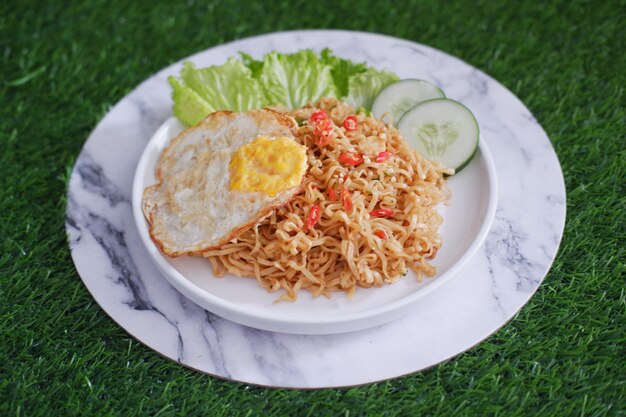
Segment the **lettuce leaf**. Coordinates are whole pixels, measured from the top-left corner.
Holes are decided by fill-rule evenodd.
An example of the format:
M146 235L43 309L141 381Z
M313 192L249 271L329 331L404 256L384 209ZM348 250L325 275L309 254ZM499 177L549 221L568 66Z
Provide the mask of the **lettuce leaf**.
M321 62L328 65L331 67L331 72L336 88L338 97L344 97L348 95L348 85L350 77L357 74L365 72L368 66L364 63L356 63L350 60L337 57L338 56L333 55L331 49L325 48L321 53Z
M286 106L288 108L296 108L301 107L308 103L317 101L323 97L336 97L336 91L331 72L331 67L321 62L316 53L310 50L303 50L292 54L284 54L273 52L266 54L263 59L263 65L260 75L260 81L270 104Z
M173 108L173 113L179 120L188 125L195 125L210 113L212 108L206 101L190 88L182 85L175 77L171 76L167 78L172 88L172 98L174 103Z
M180 76L185 85L199 95L210 106L210 112L221 110L244 111L256 108L262 108L268 104L260 84L257 80L253 78L250 70L241 61L231 57L226 63L220 66L213 66L197 70L191 62L184 63Z
M253 78L258 79L260 76L261 71L263 67L264 61L255 60L253 57L248 54L243 52L239 52L245 66L251 70Z
M246 111L271 105L280 105L290 108L297 108L325 97L337 97L352 104L356 107L369 110L374 99L385 86L399 79L395 74L370 68L364 63L358 63L335 56L330 49L324 49L319 55L311 50L304 50L289 54L274 52L267 53L260 61L245 53L240 53L241 59L231 58L222 65L198 69L190 62L185 62L178 79L171 77L167 79L172 87L172 95L174 102L173 112L182 122L193 126L210 113L219 110Z
M353 75L348 79L348 93L344 100L356 107L363 107L370 111L373 101L383 88L394 82L399 81L399 77L395 74L386 70L380 71L373 68L369 68L364 72Z

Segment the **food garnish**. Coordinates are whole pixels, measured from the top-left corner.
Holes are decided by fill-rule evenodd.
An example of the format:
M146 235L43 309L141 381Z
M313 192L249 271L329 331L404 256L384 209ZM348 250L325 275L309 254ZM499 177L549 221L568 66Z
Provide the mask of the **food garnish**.
M390 84L384 88L377 96L372 105L372 114L377 118L381 118L385 113L389 115L396 126L401 118L409 109L418 104L425 101L438 98L446 98L444 93L438 86L423 80L407 79Z
M343 207L346 212L350 212L352 209L353 203L351 198L351 194L345 186L341 188L341 200Z
M381 229L378 229L374 231L374 234L378 237L383 240L386 240L388 237L385 231Z
M194 125L211 112L222 110L243 111L270 106L278 106L294 109L319 100L324 97L332 97L341 99L352 104L356 107L363 106L369 109L374 98L384 87L399 80L398 76L388 71L381 71L361 63L356 63L333 55L329 49L325 49L319 55L311 50L303 50L289 54L274 52L266 53L261 60L256 60L247 54L241 53L241 59L231 58L221 65L198 69L190 62L184 63L179 80L171 76L168 80L173 89L174 115L187 125Z
M317 110L310 116L309 122L314 126L313 133L316 138L316 142L318 146L323 147L327 145L332 138L334 132L333 128L332 123L328 116L324 110Z
M310 229L316 224L320 217L320 206L316 204L310 207L306 222L306 229Z
M334 190L332 189L334 188L328 188L327 193L330 200L332 202L336 201L337 198Z
M409 144L428 159L439 161L447 167L454 169L456 174L469 163L478 149L479 135L479 126L472 112L459 102L445 98L425 101L413 107L403 115L398 124L398 128Z
M343 154L338 157L339 162L340 162L346 165L357 166L363 163L364 161L363 157L356 153L348 152Z
M357 119L355 115L350 115L345 118L343 124L344 128L348 131L355 131L358 127Z
M375 217L383 218L386 217L393 215L393 210L387 209L377 209L370 212L370 216Z
M383 151L379 153L375 159L375 162L380 163L384 162L394 155L391 152Z

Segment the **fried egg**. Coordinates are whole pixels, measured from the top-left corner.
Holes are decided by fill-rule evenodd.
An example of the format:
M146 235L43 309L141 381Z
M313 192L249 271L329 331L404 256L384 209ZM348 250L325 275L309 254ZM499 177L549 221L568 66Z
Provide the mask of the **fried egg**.
M216 248L231 240L251 227L272 210L285 204L302 189L303 182L308 166L305 146L298 144L293 137L298 127L293 119L281 113L267 109L238 113L222 111L211 114L197 125L182 132L164 149L157 164L156 173L157 184L144 189L142 209L149 224L150 236L166 255L174 257L188 254L197 255L207 250Z

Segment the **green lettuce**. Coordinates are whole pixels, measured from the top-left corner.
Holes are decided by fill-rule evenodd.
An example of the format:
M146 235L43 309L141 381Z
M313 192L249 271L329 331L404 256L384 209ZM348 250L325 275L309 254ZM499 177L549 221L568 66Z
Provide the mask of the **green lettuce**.
M383 88L394 82L399 81L399 77L395 74L386 70L380 71L373 68L369 68L364 72L353 75L348 79L348 93L344 100L356 107L363 107L369 110L371 108L373 101Z
M337 57L338 56L333 55L331 49L325 48L321 53L321 62L331 67L331 72L336 89L338 97L344 97L348 95L348 86L350 77L363 72L367 71L367 65L364 63L356 63L350 60Z
M336 97L336 91L331 72L331 67L322 63L315 52L309 50L303 50L292 54L283 54L275 52L270 52L264 56L260 79L263 88L270 103L275 105L279 104L291 108L301 107L308 103L317 101L323 97Z
M260 83L252 77L251 71L239 60L230 57L226 63L220 66L213 66L201 69L196 69L192 62L185 62L181 71L180 76L183 86L191 90L204 100L205 106L209 110L206 114L220 110L245 111L255 108L262 108L268 104ZM182 101L179 106L181 111L185 110Z
M280 105L290 108L297 108L325 97L337 97L354 105L369 110L373 100L383 87L399 79L396 75L387 71L380 71L367 67L365 63L357 63L333 55L329 49L324 49L319 56L311 50L304 50L289 54L274 52L267 53L260 61L245 53L240 53L241 59L229 58L224 65L198 69L190 62L184 63L179 79L172 77L167 78L173 89L172 95L174 103L173 112L183 122L190 125L196 124L211 112L221 110L244 111L269 105Z
M260 76L264 63L264 61L255 60L253 57L248 54L243 52L239 52L245 66L251 70L253 78L258 79Z
M193 90L183 85L174 77L170 76L168 80L172 88L172 98L174 103L173 108L173 112L176 117L184 123L188 125L194 125L198 123L212 111L212 107Z

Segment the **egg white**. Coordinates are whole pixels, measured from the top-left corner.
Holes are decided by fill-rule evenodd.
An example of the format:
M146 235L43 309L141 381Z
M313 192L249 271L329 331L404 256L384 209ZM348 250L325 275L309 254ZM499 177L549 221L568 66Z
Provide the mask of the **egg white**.
M156 176L158 183L145 189L143 197L143 212L149 224L151 237L168 256L180 256L186 254L198 254L203 251L217 247L231 240L250 227L273 209L286 203L301 189L302 181L296 186L281 191L273 196L260 192L231 191L229 164L234 153L242 146L261 136L270 138L282 136L293 139L297 126L292 118L270 110L254 110L246 113L218 112L211 114L199 124L182 132L164 150L157 165Z

